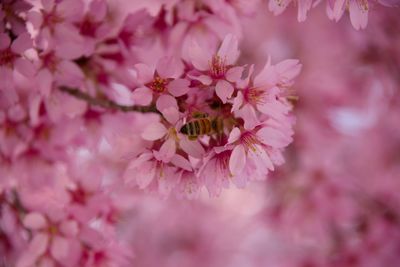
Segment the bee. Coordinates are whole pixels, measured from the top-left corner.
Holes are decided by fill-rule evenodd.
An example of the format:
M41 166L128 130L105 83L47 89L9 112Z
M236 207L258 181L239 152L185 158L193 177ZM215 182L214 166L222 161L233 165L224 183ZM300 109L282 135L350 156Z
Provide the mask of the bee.
M195 119L188 122L181 127L180 132L181 133L188 136L189 140L196 140L199 136L217 134L221 134L223 131L224 123L222 118L217 116L212 118L207 116L209 114L196 114Z

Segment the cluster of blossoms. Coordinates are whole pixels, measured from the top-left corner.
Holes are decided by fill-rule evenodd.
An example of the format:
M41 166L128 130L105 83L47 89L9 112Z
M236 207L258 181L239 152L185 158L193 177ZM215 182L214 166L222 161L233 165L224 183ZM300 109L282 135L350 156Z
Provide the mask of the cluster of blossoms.
M291 105L287 98L287 88L292 85L292 80L300 71L301 66L297 60L286 60L276 65L266 64L259 73L254 74L252 65L244 75L244 67L235 63L239 55L237 38L229 34L216 52L203 49L194 42L188 56L191 60L186 62L165 58L158 61L155 70L143 64L136 65L141 86L133 90L134 97L142 104L149 104L154 101L157 109L162 115L161 121L148 124L142 132L142 138L152 142L148 148L131 161L124 175L127 182L132 182L142 188L154 188L164 195L174 191L179 194L190 195L197 193L202 186L206 186L211 195L216 195L231 182L240 187L245 186L248 180L257 180L264 179L274 166L283 163L282 151L291 141L293 121L290 116Z
M329 18L330 19L338 22L346 11L350 12L349 13L351 23L356 30L357 30L366 28L368 21L368 13L371 8L378 4L388 7L396 7L400 6L400 0L380 0L376 1L364 0L326 0L326 12ZM276 15L281 14L292 2L298 5L298 13L297 18L299 22L305 21L307 16L308 11L312 8L318 5L322 1L304 0L293 1L291 0L269 0L269 10L273 12Z

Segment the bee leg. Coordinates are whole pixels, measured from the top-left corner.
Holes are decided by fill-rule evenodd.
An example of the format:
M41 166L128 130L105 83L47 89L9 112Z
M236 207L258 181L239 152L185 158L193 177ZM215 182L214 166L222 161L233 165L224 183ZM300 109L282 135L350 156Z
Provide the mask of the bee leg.
M198 136L188 136L188 139L192 141L193 141L197 140Z

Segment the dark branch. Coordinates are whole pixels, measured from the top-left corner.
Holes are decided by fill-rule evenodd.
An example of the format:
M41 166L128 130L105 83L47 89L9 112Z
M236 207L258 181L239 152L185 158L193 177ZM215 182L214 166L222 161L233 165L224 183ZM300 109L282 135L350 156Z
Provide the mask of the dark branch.
M76 89L63 86L58 88L63 92L67 93L77 98L85 101L91 105L102 107L106 109L119 110L119 111L128 112L154 113L156 113L160 114L160 112L154 107L156 106L126 106L118 104L108 99L96 98L89 95L77 89Z

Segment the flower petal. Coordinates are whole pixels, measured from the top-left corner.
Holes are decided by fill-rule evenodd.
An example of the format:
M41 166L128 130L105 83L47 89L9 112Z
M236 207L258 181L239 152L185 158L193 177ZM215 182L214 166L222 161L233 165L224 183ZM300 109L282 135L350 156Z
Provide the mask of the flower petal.
M290 137L289 138L283 134L283 133L276 129L269 127L264 127L257 132L257 136L261 139L263 143L273 147L276 148L281 148L285 147L292 141Z
M237 175L241 173L246 163L246 157L244 148L242 145L238 145L233 149L229 162L229 168L231 172L233 175Z
M175 58L171 57L162 57L157 63L156 70L158 75L163 78L177 78L181 76L184 68L183 63Z
M192 168L190 163L187 159L180 155L176 154L175 154L171 160L171 163L178 167L179 167L188 171L192 171Z
M234 127L236 128L233 128L229 135L228 142L228 144L231 144L235 142L240 138L241 134L241 132L238 127Z
M225 105L226 101L227 103L227 99L231 97L234 91L234 89L232 85L228 82L224 80L219 80L216 85L215 88L215 90L217 95Z
M67 239L59 236L55 236L52 240L50 250L50 252L53 258L60 262L64 261L67 259L69 252L69 243Z
M152 92L149 88L145 87L140 87L135 89L134 89L131 95L131 97L135 104L136 105L146 106L150 104L152 100L153 96Z
M157 109L161 112L165 109L172 107L178 110L178 107L177 102L175 98L169 95L161 95L157 100L156 105Z
M205 151L201 144L196 140L197 141L188 140L188 138L184 137L182 137L179 143L181 149L185 152L191 156L195 158L202 158L203 154L204 156Z
M176 149L176 144L174 139L172 138L170 138L166 140L161 147L158 154L158 159L166 163L171 161L172 157L175 155Z
M161 138L167 133L167 129L166 128L163 124L159 122L155 122L147 126L142 133L141 136L144 140L152 141L157 140Z
M147 65L142 63L140 63L135 65L135 68L137 72L137 78L140 83L145 84L153 80L154 76L154 70Z
M227 60L225 61L227 65L232 65L236 61L239 56L238 41L237 37L231 34L228 34L224 39L219 49L217 54L223 59Z
M33 43L33 42L29 34L29 33L26 32L19 35L16 40L15 39L11 46L12 51L18 54L21 54L28 49L32 47Z
M226 79L231 82L235 82L241 79L243 71L243 67L233 67L228 70L225 75Z
M211 60L212 54L208 50L201 47L200 46L196 41L192 41L192 44L189 48L189 57L193 65L197 70L204 71L209 69L209 61Z
M190 88L189 87L190 83L188 80L184 79L175 79L169 83L167 87L169 92L174 96L177 97L184 95L188 92Z
M23 222L24 226L32 230L36 230L44 228L47 224L45 217L41 214L37 212L31 212L25 216Z

